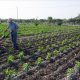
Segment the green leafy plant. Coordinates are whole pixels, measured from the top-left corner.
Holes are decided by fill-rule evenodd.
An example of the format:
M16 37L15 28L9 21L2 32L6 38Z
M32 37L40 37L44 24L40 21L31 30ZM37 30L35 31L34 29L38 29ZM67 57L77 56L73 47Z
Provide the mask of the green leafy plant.
M67 39L66 39L62 41L62 45L64 45L67 41Z
M24 63L23 66L22 66L24 71L28 71L30 69L30 65L28 63Z
M46 49L49 49L50 47L50 45L48 45L47 44Z
M80 62L78 61L77 60L75 66L80 69Z
M68 46L63 46L65 47L60 47L59 50L60 52L64 52L65 51L70 47Z
M55 47L57 45L55 44L51 44L52 47Z
M50 60L51 58L51 53L47 53L46 60Z
M43 59L40 57L38 57L38 58L35 63L35 64L40 65L42 63Z
M29 47L33 44L31 42L30 40L27 44Z
M59 55L59 51L58 50L54 50L56 51L53 51L53 56L55 56L55 57Z
M67 71L67 77L72 75L74 72L74 68L68 68Z
M18 55L18 56L22 61L24 57L24 52L22 50Z
M13 70L9 69L5 69L3 72L6 77L4 78L7 80L11 80L12 77L15 76L16 72L13 68Z
M38 50L39 52L43 50L43 47L40 47L39 45Z
M13 55L9 55L7 59L7 61L9 64L13 63L14 59L14 56Z

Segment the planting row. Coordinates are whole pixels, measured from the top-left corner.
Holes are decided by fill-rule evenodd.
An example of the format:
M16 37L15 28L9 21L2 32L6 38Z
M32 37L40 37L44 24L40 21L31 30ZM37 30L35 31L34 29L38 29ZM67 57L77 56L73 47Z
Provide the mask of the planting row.
M70 37L68 33L67 36L66 33L63 37L63 35L59 37L60 36L56 37L49 37L42 39L35 41L37 40L25 41L25 44L21 42L20 45L20 51L16 52L15 53L14 55L8 55L8 52L5 53L1 55L0 60L0 65L1 63L0 69L1 73L0 74L1 77L6 79L11 78L15 79L12 77L14 76L15 78L16 74L18 74L22 73L21 75L22 77L22 74L27 74L25 73L31 74L33 73L29 71L32 70L36 70L37 68L40 69L39 66L43 66L43 67L45 66L44 63L48 64L52 62L52 63L56 61L54 60L57 60L58 58L58 60L64 56L65 55L63 54L68 55L69 52L73 51L73 49L75 49L80 46L80 34L78 33L74 34L70 34ZM13 54L14 52L11 51L9 54L12 52ZM65 40L65 35L66 35L66 39ZM16 75L19 76L20 78L20 75Z

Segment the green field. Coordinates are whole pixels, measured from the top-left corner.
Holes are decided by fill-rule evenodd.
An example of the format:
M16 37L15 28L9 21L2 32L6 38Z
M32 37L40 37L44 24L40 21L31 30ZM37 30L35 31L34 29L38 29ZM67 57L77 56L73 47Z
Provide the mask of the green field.
M18 26L18 35L21 36L27 36L36 34L40 34L48 32L55 32L53 33L59 32L57 33L62 32L68 32L80 29L80 26L57 26L46 24L40 24L37 26L36 26L32 23L26 23L22 24L24 23L19 23ZM3 23L1 24L0 25L0 36L1 36L5 33L6 36L8 34L6 33L10 33L8 32L10 31L4 32L8 25L9 24Z

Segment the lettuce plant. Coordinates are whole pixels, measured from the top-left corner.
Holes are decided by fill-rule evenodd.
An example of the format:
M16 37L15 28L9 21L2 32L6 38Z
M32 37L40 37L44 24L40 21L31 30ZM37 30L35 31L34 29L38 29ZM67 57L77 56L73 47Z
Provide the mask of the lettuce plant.
M24 52L22 50L18 55L19 59L23 60L24 56Z
M40 65L42 63L43 59L40 57L38 57L38 58L35 63L35 64Z
M56 51L53 51L53 56L55 56L55 57L59 55L59 51L58 50L54 50Z
M7 59L7 61L9 64L13 63L14 59L14 56L13 55L9 55Z
M79 68L80 68L80 61L76 61L76 62L75 66Z
M50 60L51 58L51 53L47 53L46 60Z
M67 71L67 78L68 80L72 80L72 77L75 71L74 68L68 68Z
M76 61L75 67L74 68L76 72L80 72L80 61Z
M24 71L28 71L30 69L30 65L28 63L24 63L23 65L23 69Z
M14 75L15 77L16 72L13 68L13 70L9 69L5 69L3 72L6 77L5 76L5 80L11 80Z

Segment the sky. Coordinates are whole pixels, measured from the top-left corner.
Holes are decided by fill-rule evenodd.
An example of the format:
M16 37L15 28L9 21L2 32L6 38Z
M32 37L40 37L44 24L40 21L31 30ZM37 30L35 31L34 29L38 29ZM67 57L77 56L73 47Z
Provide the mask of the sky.
M0 18L5 19L11 18L18 19L16 18L21 19L31 19L35 18L40 19L46 19L50 16L54 18L59 18L63 19L67 18L65 19L76 17L80 12L80 0L0 0Z

